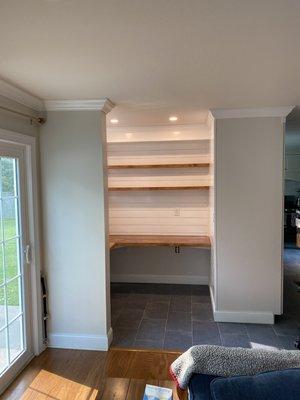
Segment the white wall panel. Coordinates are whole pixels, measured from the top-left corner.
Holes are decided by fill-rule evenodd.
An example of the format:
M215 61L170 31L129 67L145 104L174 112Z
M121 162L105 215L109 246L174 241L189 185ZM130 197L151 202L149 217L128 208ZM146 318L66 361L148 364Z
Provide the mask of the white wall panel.
M210 217L209 190L165 191L146 191L135 191L109 192L109 222L111 234L147 234L186 235L210 235ZM131 128L119 128L108 133L108 164L113 165L194 163L211 162L211 151L210 132L206 126L201 126L168 127ZM109 174L109 187L156 186L184 186L211 185L210 167L194 167L192 168L150 168L128 169L110 169Z
M160 192L127 192L110 193L109 223L111 234L162 234L185 235L206 235L210 234L210 219L209 221L210 210L207 191L190 190L192 191L172 191L172 193L164 191Z

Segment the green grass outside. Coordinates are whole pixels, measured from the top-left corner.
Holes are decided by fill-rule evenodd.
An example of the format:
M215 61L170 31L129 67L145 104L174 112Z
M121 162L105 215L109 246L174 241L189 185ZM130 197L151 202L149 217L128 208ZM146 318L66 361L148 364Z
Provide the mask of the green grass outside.
M0 285L4 283L4 276L3 255L5 251L5 259L6 269L5 267L6 281L11 279L18 274L18 264L17 259L18 241L14 239L0 245ZM7 304L13 306L19 306L19 280L15 279L6 286L7 300ZM4 239L8 239L13 237L16 235L16 231L15 220L11 219L3 219ZM5 305L4 292L4 288L0 288L0 305ZM0 240L3 240L2 226L0 226Z

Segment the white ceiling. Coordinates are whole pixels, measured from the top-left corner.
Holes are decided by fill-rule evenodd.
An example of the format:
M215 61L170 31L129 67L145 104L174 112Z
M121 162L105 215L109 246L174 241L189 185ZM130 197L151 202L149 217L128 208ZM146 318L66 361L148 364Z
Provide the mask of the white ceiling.
M33 0L2 0L0 4L0 75L5 79L44 99L95 99L108 97L119 106L111 114L120 118L120 124L129 124L139 118L141 123L164 123L170 114L178 113L182 122L203 122L207 108L231 108L281 106L300 103L300 53L299 49L300 27L300 0Z

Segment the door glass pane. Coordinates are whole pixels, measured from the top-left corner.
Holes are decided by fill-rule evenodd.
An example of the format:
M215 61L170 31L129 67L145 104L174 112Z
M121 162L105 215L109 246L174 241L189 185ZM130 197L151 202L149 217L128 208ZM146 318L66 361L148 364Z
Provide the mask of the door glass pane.
M2 217L0 214L0 243L2 243L3 239L3 234L2 221ZM0 210L1 212L3 211L1 210ZM1 195L1 190L0 193Z
M6 281L7 281L19 274L19 239L12 239L4 242L5 266L5 271Z
M3 229L4 239L7 240L16 237L18 233L18 217L16 213L17 207L17 199L15 198L6 198L8 199L3 199L2 204L2 211Z
M10 324L8 328L9 334L9 355L10 361L13 361L23 350L23 334L22 321L22 317L20 317Z
M0 242L0 287L4 282L4 272L3 255L3 243Z
M8 355L7 336L7 328L6 328L0 332L0 371L2 371L7 367L8 363Z
M13 363L13 361L25 350L24 330L25 322L24 318L23 289L24 276L21 261L21 246L22 240L20 228L20 200L18 187L19 183L18 161L16 158L0 157L0 227L1 231L0 236L1 239L0 244L0 374Z
M5 157L1 157L1 167L2 197L4 198L10 196L15 196L17 195L16 174L16 160L13 158Z
M20 300L21 286L20 278L16 278L8 283L6 286L7 309L8 317L8 323L10 323L15 317L21 313L22 309Z
M0 330L7 324L6 317L6 313L5 296L5 289L6 288L2 287L0 289Z

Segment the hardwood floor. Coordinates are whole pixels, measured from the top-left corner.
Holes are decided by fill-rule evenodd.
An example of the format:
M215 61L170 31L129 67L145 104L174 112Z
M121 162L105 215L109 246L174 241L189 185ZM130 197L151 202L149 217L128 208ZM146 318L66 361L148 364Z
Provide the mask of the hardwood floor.
M175 352L119 349L113 348L106 352L87 351L77 350L47 349L43 354L33 360L0 398L4 400L42 400L46 399L57 400L142 400L146 383L173 388L174 400L178 400L174 384L171 380L168 372L169 366L180 353Z

